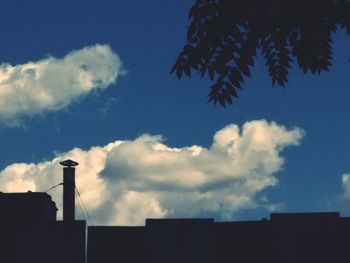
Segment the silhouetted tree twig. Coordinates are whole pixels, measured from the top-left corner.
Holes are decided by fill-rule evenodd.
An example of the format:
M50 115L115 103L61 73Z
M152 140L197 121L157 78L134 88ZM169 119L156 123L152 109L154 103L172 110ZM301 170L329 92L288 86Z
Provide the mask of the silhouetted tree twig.
M265 60L273 84L277 83L281 86L285 86L291 66L292 59L295 58L298 65L304 73L318 74L322 71L329 71L332 62L331 35L339 29L344 27L350 35L350 4L348 0L197 0L189 12L190 23L187 33L187 42L173 67L171 72L175 72L180 80L183 74L190 76L192 70L198 71L202 76L207 75L214 83L209 94L209 101L218 102L224 107L227 103L232 104L232 97L238 97L237 90L242 88L244 77L251 77L250 66L254 66L254 60L257 50L261 50Z

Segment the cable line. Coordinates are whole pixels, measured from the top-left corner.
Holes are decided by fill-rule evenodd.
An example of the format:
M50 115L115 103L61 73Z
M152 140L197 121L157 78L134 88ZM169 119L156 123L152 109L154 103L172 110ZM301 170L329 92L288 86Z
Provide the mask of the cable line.
M52 187L45 191L44 192L46 193L61 185L63 185L63 183L60 183Z
M82 213L82 215L85 221L87 221L87 217L84 210L80 199L76 191L76 195L78 200L79 207Z
M78 198L78 200L81 205L82 209L82 211L85 210L85 212L87 216L87 217L93 226L94 224L94 222L91 217L83 201L77 188L76 186L75 188ZM84 213L83 211L83 216L85 216Z

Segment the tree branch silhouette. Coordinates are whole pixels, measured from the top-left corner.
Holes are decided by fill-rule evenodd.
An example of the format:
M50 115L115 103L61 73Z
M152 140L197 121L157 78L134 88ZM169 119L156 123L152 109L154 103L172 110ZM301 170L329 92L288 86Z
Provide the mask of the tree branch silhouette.
M210 87L209 100L215 104L219 102L224 108L227 103L232 104L233 98L238 96L237 91L242 88L245 77L251 77L251 71L257 51L261 52L265 60L273 85L277 84L284 87L287 82L293 59L304 73L319 74L323 71L329 71L332 61L331 35L338 30L345 28L350 35L350 2L346 0L211 0L197 0L190 10L189 14L190 24L187 31L187 42L178 57L171 71L176 73L179 80L184 74L191 77L191 71L197 71L203 76L207 75L214 84Z

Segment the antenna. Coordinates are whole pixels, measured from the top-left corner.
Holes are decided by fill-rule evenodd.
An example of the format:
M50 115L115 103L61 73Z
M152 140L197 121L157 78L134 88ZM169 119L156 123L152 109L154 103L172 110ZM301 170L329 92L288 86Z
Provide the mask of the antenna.
M63 171L63 221L68 222L73 222L75 219L75 168L78 164L78 163L70 159L66 160L59 163L63 166L64 166Z

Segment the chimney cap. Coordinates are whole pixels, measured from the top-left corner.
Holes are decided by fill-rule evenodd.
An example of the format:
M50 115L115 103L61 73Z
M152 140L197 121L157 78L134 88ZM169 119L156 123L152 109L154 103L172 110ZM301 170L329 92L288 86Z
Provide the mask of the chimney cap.
M79 163L74 161L70 159L67 160L59 162L62 166L67 167L73 167L78 165Z

